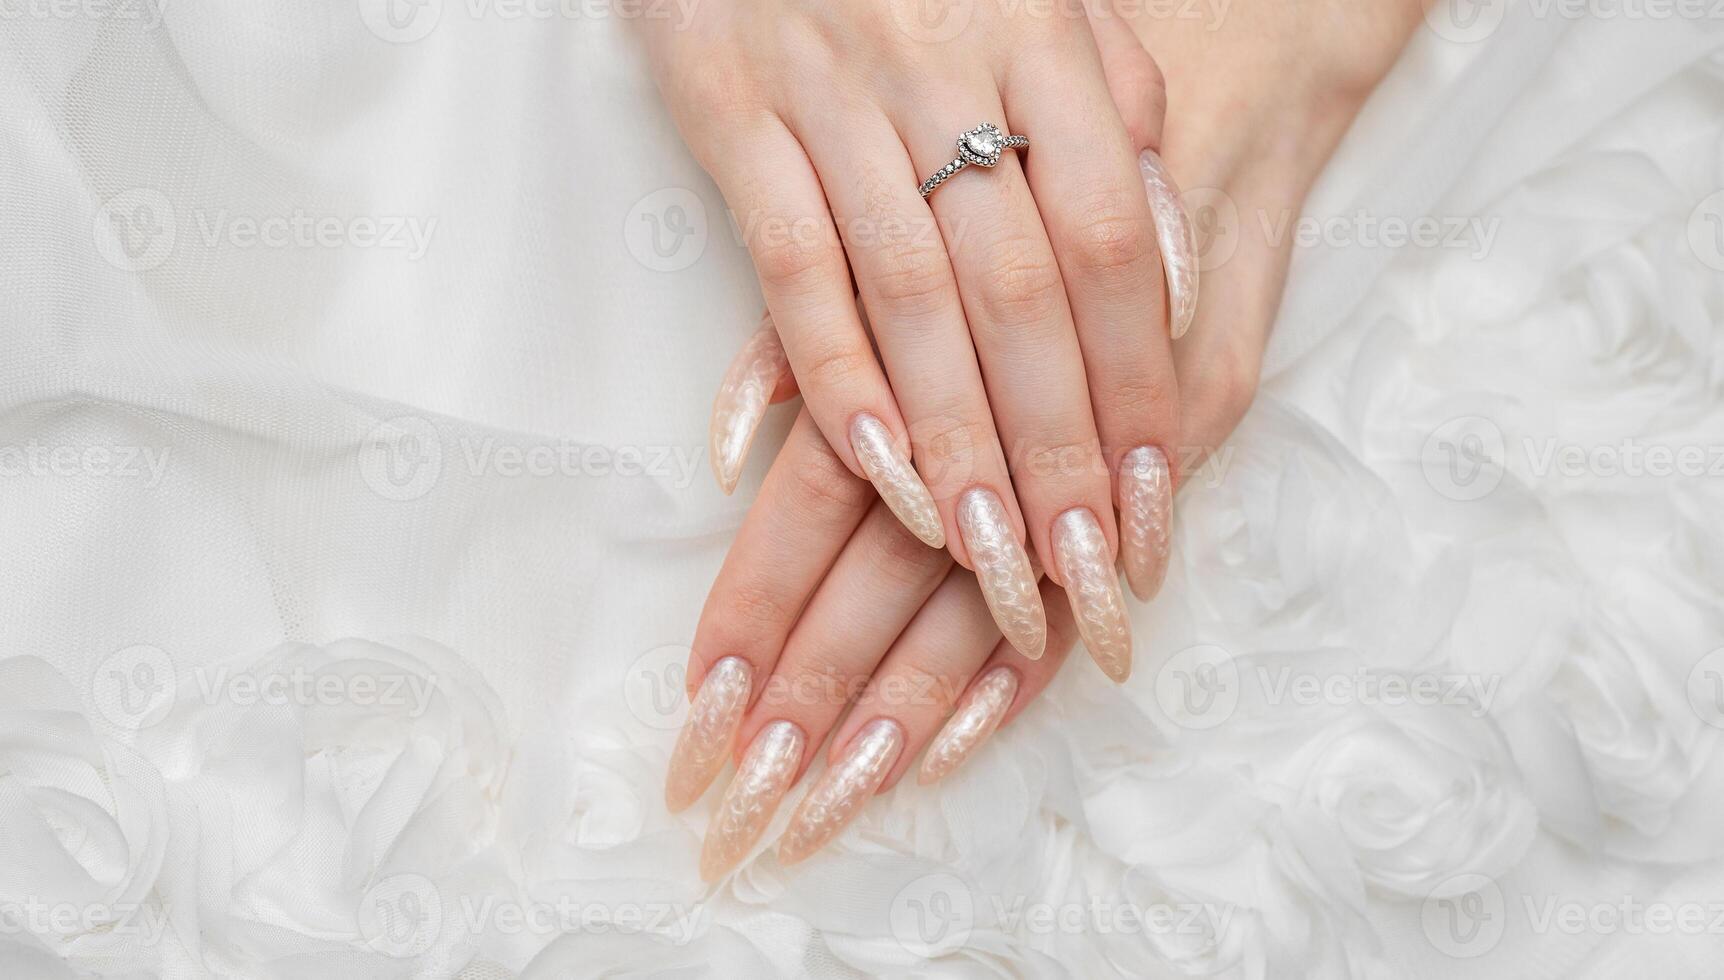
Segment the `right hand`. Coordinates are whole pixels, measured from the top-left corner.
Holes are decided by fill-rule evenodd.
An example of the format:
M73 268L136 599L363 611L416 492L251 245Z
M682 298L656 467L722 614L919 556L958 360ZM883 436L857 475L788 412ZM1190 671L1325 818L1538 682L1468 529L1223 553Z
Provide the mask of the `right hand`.
M1190 236L1155 220L1139 156L1158 144L1163 99L1157 66L1117 16L1092 24L1078 0L1016 7L975 3L960 37L936 44L920 36L918 0L831 4L800 0L704 4L684 30L653 21L649 43L660 87L694 153L719 184L750 249L772 319L813 421L849 472L872 481L892 510L916 536L974 570L1005 637L1031 658L1043 652L1047 623L1025 546L1048 559L1047 572L1058 584L1088 593L1109 583L1070 581L1095 566L1112 567L1122 538L1113 519L1114 473L1132 452L1165 493L1179 420L1162 263ZM953 135L983 119L1033 139L1024 159L1008 149L994 169L959 173L924 201L917 186L954 157ZM714 460L726 491L734 486L747 440L721 405ZM1117 578L1096 602L1122 611ZM1108 626L1129 651L1128 627L1121 613ZM1181 327L1194 284L1173 296Z

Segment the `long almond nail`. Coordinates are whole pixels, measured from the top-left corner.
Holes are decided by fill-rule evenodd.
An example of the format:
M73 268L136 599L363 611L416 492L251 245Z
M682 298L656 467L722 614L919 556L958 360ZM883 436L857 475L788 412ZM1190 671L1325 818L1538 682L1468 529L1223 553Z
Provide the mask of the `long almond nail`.
M912 466L909 457L895 443L887 427L875 416L865 413L854 416L849 435L852 447L863 470L893 514L914 534L932 548L944 548L945 538L940 516L931 494Z
M715 881L742 860L768 826L783 796L790 786L800 764L806 740L803 731L792 722L779 720L761 729L747 751L735 777L727 788L708 829L701 856L700 871L704 881Z
M1055 558L1069 598L1080 636L1096 663L1114 682L1123 682L1131 671L1132 648L1129 621L1123 596L1102 529L1094 514L1088 508L1078 507L1063 512L1055 521L1052 534Z
M750 446L763 419L773 392L791 369L772 320L768 316L731 363L715 399L709 434L709 450L714 473L724 493L728 495L734 491Z
M752 669L744 660L727 656L710 669L690 708L690 712L673 751L666 782L666 804L672 812L681 811L698 800L724 765L749 697Z
M993 491L978 487L968 491L960 498L958 513L960 532L990 612L1006 639L1029 659L1039 659L1044 652L1046 640L1046 619L1034 573L1024 548L1018 541L1001 500Z
M918 774L918 782L925 785L941 779L962 765L997 728L1016 697L1019 683L1017 672L1009 667L999 666L990 671L973 686L963 702L941 730L928 750Z
M1139 447L1124 455L1119 469L1118 496L1122 561L1128 582L1135 596L1144 601L1153 598L1163 583L1168 563L1172 500L1172 482L1166 457L1159 448Z
M889 719L876 719L859 732L845 756L827 770L799 805L779 845L778 857L781 864L788 865L801 861L836 837L855 817L881 784L903 748L905 736L898 723Z
M1139 158L1140 171L1156 226L1169 297L1171 335L1175 340L1184 335L1192 324L1197 308L1199 270L1193 225L1181 199L1179 190L1162 160L1153 150L1144 149Z

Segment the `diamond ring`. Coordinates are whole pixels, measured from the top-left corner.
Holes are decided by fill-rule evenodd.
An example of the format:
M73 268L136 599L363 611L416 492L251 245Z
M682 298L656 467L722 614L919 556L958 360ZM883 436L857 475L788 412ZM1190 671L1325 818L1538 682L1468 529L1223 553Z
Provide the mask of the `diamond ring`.
M956 141L958 156L922 183L919 194L926 199L936 188L962 169L971 165L990 168L998 164L1005 150L1026 147L1030 139L1020 135L1006 135L992 123L982 123L977 127L960 135Z

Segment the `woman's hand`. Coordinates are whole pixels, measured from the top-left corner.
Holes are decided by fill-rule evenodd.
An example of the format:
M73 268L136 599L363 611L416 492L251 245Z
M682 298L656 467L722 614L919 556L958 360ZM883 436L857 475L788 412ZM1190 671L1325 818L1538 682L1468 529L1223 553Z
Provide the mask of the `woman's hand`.
M1113 475L1121 457L1159 455L1179 433L1162 258L1191 271L1189 238L1170 225L1160 249L1139 155L1156 144L1163 108L1156 65L1116 17L1092 27L1078 0L1032 5L973 4L957 38L932 42L918 25L919 0L837 4L790 0L704 5L686 30L656 23L650 45L660 86L695 154L719 184L756 264L767 304L813 420L849 473L871 480L905 527L975 571L995 619L1013 645L1030 657L1042 655L1047 623L1025 545L1049 559L1055 581L1114 561ZM994 169L959 173L923 200L917 186L957 156L952 137L985 119L1034 140L1024 159L1005 149ZM734 425L739 413L721 411L713 446L721 483L733 488L748 437ZM1119 587L1092 581L1071 591L1096 598L1080 618L1109 617L1101 626L1130 648ZM1190 275L1175 277L1175 309L1189 306Z
M708 599L693 645L688 674L694 708L672 757L666 799L674 810L697 801L733 754L740 764L708 831L702 874L714 879L748 854L834 724L825 772L799 805L780 847L781 861L798 860L837 835L871 795L893 785L927 744L920 772L925 782L951 772L1044 688L1080 628L1044 583L1050 630L1047 658L1026 661L999 640L977 587L941 553L922 548L875 503L872 492L817 435L805 412L778 456ZM1297 214L1311 183L1420 15L1416 6L1386 9L1357 21L1366 37L1317 32L1319 24L1270 0L1242 0L1226 29L1209 35L1190 25L1154 24L1175 91L1191 86L1168 121L1169 164L1248 214ZM1269 241L1245 221L1225 258L1214 255L1192 333L1176 347L1181 450L1194 468L1224 442L1250 404L1289 259L1290 235ZM795 392L769 320L751 342L729 379L743 379L752 415ZM1250 118L1222 111L1248 106Z

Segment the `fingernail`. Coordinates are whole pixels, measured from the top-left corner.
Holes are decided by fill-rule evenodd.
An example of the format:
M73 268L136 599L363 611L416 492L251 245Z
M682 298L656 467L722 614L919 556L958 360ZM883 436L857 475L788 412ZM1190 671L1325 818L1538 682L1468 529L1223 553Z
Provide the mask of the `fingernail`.
M1182 201L1179 190L1162 160L1153 150L1144 149L1139 158L1140 171L1156 226L1169 297L1171 334L1175 340L1184 335L1192 324L1197 308L1199 270L1193 225Z
M781 864L788 865L801 861L833 839L852 821L883 781L904 746L904 733L898 723L889 719L876 719L861 730L842 759L828 769L800 803L779 845L778 858Z
M697 801L724 765L749 697L752 670L746 662L736 657L726 657L710 669L690 708L690 712L673 751L666 780L666 805L673 812L681 811Z
M1168 564L1172 498L1172 485L1167 461L1161 449L1146 446L1131 450L1121 460L1118 485L1122 561L1127 579L1135 596L1144 601L1153 598L1163 583Z
M918 775L918 783L925 785L937 781L957 769L996 730L1016 696L1019 682L1017 672L1005 665L991 670L974 685L962 703L938 734L926 754Z
M1007 513L998 495L989 489L977 487L967 491L960 500L958 514L960 532L990 612L1006 639L1029 659L1039 659L1044 651L1046 639L1046 619L1036 581L1027 554L1013 532Z
M772 320L768 317L731 363L715 399L709 434L709 449L713 470L723 492L728 495L734 491L749 449L774 390L789 371L789 364Z
M1082 640L1097 664L1114 682L1123 682L1130 674L1132 653L1129 621L1123 596L1102 529L1089 508L1077 507L1066 511L1056 518L1052 535L1055 556Z
M862 469L892 513L914 534L932 548L943 548L946 541L940 517L931 494L912 466L909 458L895 443L887 427L875 416L865 413L854 416L849 433L851 444Z
M704 881L715 881L744 858L769 824L783 796L790 786L801 761L806 739L801 729L792 722L779 720L761 729L750 746L735 777L727 788L707 832L701 856L700 872Z

